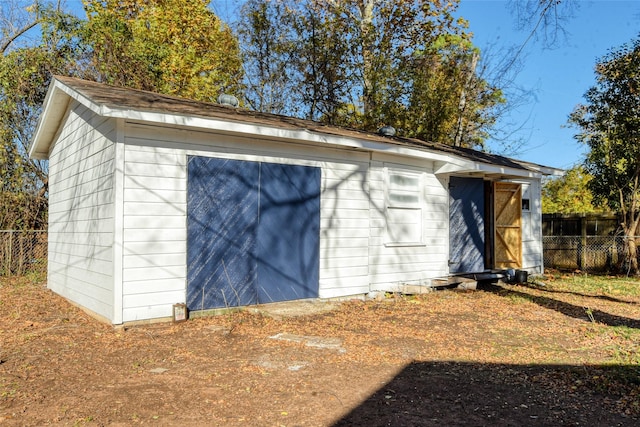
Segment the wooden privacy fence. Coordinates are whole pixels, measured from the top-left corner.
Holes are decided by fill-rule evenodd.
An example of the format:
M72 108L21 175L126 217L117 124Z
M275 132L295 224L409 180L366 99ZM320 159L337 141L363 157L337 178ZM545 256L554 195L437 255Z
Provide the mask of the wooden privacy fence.
M0 275L5 277L22 275L32 272L42 272L47 270L47 232L42 230L18 231L20 230L0 230Z
M542 214L542 230L544 236L611 236L615 234L619 224L619 217L615 214Z

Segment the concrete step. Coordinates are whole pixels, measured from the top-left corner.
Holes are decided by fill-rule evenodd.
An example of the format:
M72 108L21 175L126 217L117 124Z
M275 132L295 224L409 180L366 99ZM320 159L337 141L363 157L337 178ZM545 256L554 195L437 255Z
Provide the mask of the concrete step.
M477 289L477 281L471 278L456 276L452 276L445 278L431 279L431 286L421 285L416 285L406 284L401 286L399 290L401 294L413 295L431 292L439 288L451 288L468 290Z

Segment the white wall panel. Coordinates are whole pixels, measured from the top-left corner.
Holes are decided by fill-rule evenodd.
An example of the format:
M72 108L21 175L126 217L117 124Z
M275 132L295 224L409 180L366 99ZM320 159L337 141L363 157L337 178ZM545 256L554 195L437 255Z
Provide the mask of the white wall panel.
M176 148L145 146L155 139L165 139L165 135L153 127L144 127L148 132L145 138L131 137L131 127L126 125L123 202L123 321L133 321L151 317L168 317L172 315L172 304L185 302L186 270L186 154L180 147L180 141L173 141Z
M431 279L448 274L448 190L445 183L432 174L432 163L402 165L397 157L374 156L370 174L371 179L370 186L376 190L372 191L370 215L371 231L369 265L370 263L371 290L396 290L397 286L407 283L430 284ZM419 174L421 181L421 236L416 236L416 243L398 244L389 243L386 229L387 223L385 167L399 173Z
M124 203L124 253L125 273L124 294L138 294L138 285L153 289L152 283L156 283L159 289L185 292L186 274L186 246L179 238L186 240L186 235L181 236L177 225L186 230L186 170L187 155L209 156L242 160L313 166L321 169L320 295L343 295L350 292L363 293L368 291L368 260L369 234L368 154L341 150L321 149L267 141L260 141L189 131L151 127L131 123L127 128ZM126 299L124 305L125 318L140 317L134 305L141 300ZM171 272L173 276L153 271L168 256L174 261L164 272ZM146 301L160 313L154 292L148 292ZM140 305L140 310L147 311L146 306Z
M185 302L186 284L186 262L187 168L188 156L202 156L308 166L321 168L320 241L320 298L340 297L393 288L402 283L424 283L448 273L448 192L446 179L434 175L431 161L354 149L334 148L317 143L294 143L221 134L211 131L143 124L99 117L73 101L50 153L49 268L49 286L57 292L109 319L119 322L171 316L171 304ZM389 242L385 167L421 176L420 193L419 216L412 216L413 233L420 233L415 243L393 244ZM542 268L540 219L541 214L539 181L528 181L531 203L523 247L524 268ZM405 216L396 215L399 222Z
M108 319L113 320L113 241L114 213L113 164L115 121L96 117L87 110L73 102L66 117L61 131L52 147L49 163L49 242L48 285L52 290Z
M530 199L530 208L528 213L523 215L523 229L527 231L523 233L523 240L522 257L523 267L533 273L543 273L542 223L541 190L541 185L539 181L532 180L523 184L523 197Z

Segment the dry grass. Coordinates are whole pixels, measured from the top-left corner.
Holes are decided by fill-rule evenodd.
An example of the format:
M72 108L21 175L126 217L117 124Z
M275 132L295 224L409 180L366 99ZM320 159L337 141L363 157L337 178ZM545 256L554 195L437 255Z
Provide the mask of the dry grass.
M462 425L473 419L479 424L521 424L535 418L542 424L634 425L640 412L640 281L627 278L571 276L549 276L545 286L490 285L478 291L441 291L414 297L395 297L380 301L347 301L331 312L314 315L276 318L244 311L182 323L120 328L103 325L44 288L42 276L0 280L0 309L4 313L0 331L0 425L125 425L141 423L196 425L360 425L412 424L418 415L421 425ZM340 343L339 349L323 349L306 346L304 341L282 341L269 338L280 333L326 338Z

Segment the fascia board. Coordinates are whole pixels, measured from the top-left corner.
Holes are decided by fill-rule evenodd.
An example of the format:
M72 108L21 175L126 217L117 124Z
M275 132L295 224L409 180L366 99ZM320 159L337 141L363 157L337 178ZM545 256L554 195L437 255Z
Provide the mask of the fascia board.
M471 173L500 174L504 175L539 179L544 174L561 174L560 170L540 166L531 170L518 169L483 163L462 158L452 154L420 149L352 137L335 135L303 129L293 129L245 122L158 112L134 110L126 108L115 108L105 104L98 104L54 78L43 106L43 114L38 123L29 152L30 157L38 159L46 159L51 145L70 101L76 100L99 116L204 129L217 132L279 140L286 140L328 145L345 148L406 156L436 162L436 174Z
M57 132L71 100L77 101L98 115L104 115L109 109L103 105L98 104L54 78L51 83L43 104L41 117L39 118L29 150L29 156L34 159L43 160L48 158L49 150Z
M286 140L327 145L338 147L400 155L434 161L446 162L451 160L451 156L446 154L422 150L418 150L407 147L352 137L327 134L304 129L290 129L267 125L202 117L142 111L133 111L125 109L115 109L103 108L103 114L112 117L134 121L158 123L179 126L204 129L220 133L253 136L266 139L279 140Z
M472 161L470 160L457 158L452 156L447 162L437 163L434 172L437 175L466 174L477 174L487 176L502 176L512 178L516 177L534 179L541 179L541 174L534 171L507 167Z
M478 173L540 179L542 174L535 171L513 168L472 161L447 153L441 153L424 149L420 150L398 145L373 141L352 137L327 134L304 129L287 129L268 125L201 117L143 111L135 111L124 109L110 109L104 106L102 113L110 117L121 118L134 121L149 122L204 129L226 134L249 135L265 139L284 140L312 143L359 150L398 155L421 159L435 162L440 165L434 173L439 174L464 173Z
M34 159L43 160L48 158L50 144L55 136L62 118L66 112L69 100L69 98L57 80L53 80L51 83L43 104L41 116L39 117L29 149L28 156Z
M516 177L532 179L542 179L542 174L538 172L530 170L511 168L502 166L483 163L478 163L478 167L477 171L483 173L487 175L498 175L507 177L511 178Z
M533 169L537 170L541 175L552 176L562 176L567 172L563 169L539 165L533 165L527 165Z

